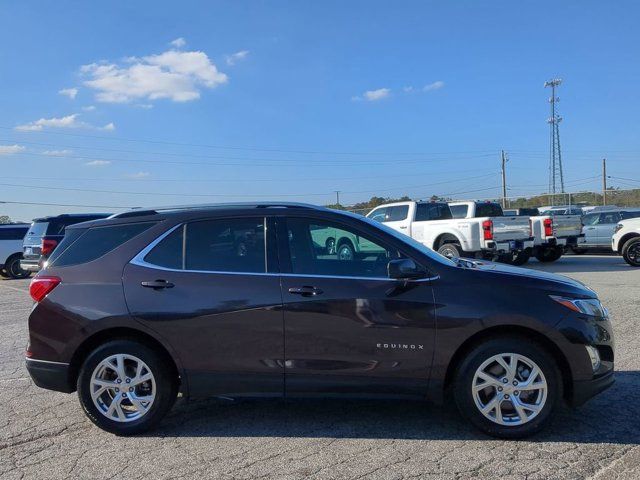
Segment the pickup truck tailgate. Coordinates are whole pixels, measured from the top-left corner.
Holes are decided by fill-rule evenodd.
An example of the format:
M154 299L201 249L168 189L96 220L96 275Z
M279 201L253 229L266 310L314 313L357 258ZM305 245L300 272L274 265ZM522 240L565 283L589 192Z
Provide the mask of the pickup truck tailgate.
M582 231L582 227L581 216L577 215L557 215L552 217L554 236L560 238L580 235Z
M493 237L495 241L521 240L530 238L530 227L528 217L520 216L508 217L491 217L490 219L493 223Z

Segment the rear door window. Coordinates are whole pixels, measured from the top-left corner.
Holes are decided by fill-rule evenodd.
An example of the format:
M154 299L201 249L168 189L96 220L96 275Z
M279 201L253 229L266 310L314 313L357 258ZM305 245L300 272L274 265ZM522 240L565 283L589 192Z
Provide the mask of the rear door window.
M73 233L69 235L69 239L65 238L54 252L61 252L55 257L52 256L49 260L50 264L57 266L64 266L75 265L89 262L97 259L110 252L122 244L143 232L155 224L155 222L146 222L98 227L94 227L87 230L78 230L85 233L77 237ZM73 243L65 242L66 239ZM63 246L70 245L65 249Z
M204 220L191 222L180 226L162 240L145 256L144 261L149 264L176 270L212 272L266 273L265 218L261 217L249 218Z
M612 224L617 223L620 219L620 214L617 212L608 212L606 213L601 213L600 216L598 224Z
M499 217L503 216L502 206L494 203L480 203L476 205L476 212L475 217Z
M406 220L408 216L408 212L409 208L408 205L402 205L398 206L389 207L387 217L387 222L394 221L401 221Z

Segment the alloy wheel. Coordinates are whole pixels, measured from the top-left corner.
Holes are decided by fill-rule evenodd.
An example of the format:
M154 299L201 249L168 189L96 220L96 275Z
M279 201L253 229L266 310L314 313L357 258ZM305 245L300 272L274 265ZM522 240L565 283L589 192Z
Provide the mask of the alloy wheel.
M476 406L485 418L499 425L514 426L522 425L531 421L543 410L547 399L548 389L547 382L543 372L535 362L523 355L512 353L503 353L491 357L482 363L475 372L472 384L472 395Z
M133 355L123 354L116 354L106 358L99 363L94 370L91 377L90 393L94 404L100 413L112 421L121 422L130 422L141 418L149 411L154 402L156 395L156 381L151 369L141 360Z

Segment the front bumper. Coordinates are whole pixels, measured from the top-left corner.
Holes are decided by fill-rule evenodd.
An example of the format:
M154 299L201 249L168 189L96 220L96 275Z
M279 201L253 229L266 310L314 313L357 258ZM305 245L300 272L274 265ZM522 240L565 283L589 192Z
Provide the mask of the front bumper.
M607 389L613 385L615 381L615 372L612 370L607 373L599 377L589 380L573 382L573 391L570 400L571 406L576 407L580 406L596 395Z
M66 393L70 393L75 390L74 386L71 386L69 380L69 364L65 363L46 361L26 358L26 367L35 384L39 387L47 389Z

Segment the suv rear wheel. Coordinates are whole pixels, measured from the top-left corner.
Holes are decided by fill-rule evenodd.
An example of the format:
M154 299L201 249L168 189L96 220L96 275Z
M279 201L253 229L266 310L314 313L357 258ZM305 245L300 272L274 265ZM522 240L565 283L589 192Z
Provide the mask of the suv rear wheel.
M454 381L454 397L461 414L487 434L501 438L522 438L538 432L549 420L557 404L562 397L562 385L558 369L552 356L541 345L515 337L503 337L482 342L470 351L459 366Z
M17 279L21 279L28 278L31 274L31 272L22 269L20 265L20 255L15 255L9 258L4 268L9 278Z
M170 366L156 351L140 343L130 340L114 340L100 346L90 353L82 366L77 382L78 396L86 414L92 422L102 429L117 435L131 435L143 432L156 426L170 409L175 401L177 394L177 381Z

